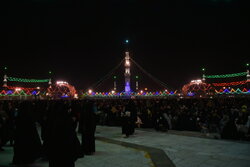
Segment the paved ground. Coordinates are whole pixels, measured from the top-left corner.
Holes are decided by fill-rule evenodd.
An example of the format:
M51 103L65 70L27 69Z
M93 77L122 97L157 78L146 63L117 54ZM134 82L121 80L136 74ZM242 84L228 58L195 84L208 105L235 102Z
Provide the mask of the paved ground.
M99 136L121 141L131 143L147 146L164 150L168 156L177 167L249 167L250 161L250 142L239 142L209 139L198 137L183 136L179 135L165 133L161 133L152 131L136 130L136 134L128 138L123 138L120 136L121 130L120 128L112 127L98 127L96 136Z
M250 161L250 142L239 142L209 139L203 138L205 136L194 134L192 138L192 133L188 133L187 137L185 131L182 136L180 132L163 133L150 130L136 130L136 134L128 138L123 138L121 135L121 128L113 127L98 126L96 134L97 139L96 144L97 153L93 156L86 156L82 159L79 159L76 163L76 167L84 166L85 167L155 167L174 167L172 166L181 167L249 167ZM9 147L5 147L5 151L0 153L0 167L8 167L12 159L13 150ZM49 163L40 161L30 166L34 167L47 167Z
M78 159L76 163L76 167L154 167L154 166L150 158L146 152L114 144L112 144L100 141L96 141L96 147L97 151L95 155L91 156L85 156L84 158ZM13 151L11 147L4 147L5 151L4 152L0 152L0 167L11 167L10 162L12 161ZM31 167L48 167L48 162L44 161L37 161L39 162L29 165Z

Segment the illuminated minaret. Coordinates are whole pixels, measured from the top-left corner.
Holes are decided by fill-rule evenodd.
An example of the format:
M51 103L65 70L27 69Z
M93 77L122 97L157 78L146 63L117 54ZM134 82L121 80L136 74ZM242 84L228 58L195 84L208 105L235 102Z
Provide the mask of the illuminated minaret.
M4 67L4 73L5 71L4 77L3 84L4 82L3 87L7 87L7 81L8 77L7 76L7 67Z
M247 81L250 82L250 78L249 65L250 67L249 63L246 64L247 70Z
M205 82L206 80L205 71L207 70L204 68L202 68L202 74L203 72L202 77L202 81Z
M125 52L125 74L124 72L125 80L125 92L127 92L127 93L131 91L130 84L130 75L131 77L130 68L130 58L128 50ZM126 42L127 45L129 41L128 40L124 41Z

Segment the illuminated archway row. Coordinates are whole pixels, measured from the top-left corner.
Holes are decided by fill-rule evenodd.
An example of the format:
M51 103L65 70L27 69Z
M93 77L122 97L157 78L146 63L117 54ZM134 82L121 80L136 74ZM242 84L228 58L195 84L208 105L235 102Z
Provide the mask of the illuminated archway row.
M236 90L232 88L231 90L229 89L223 89L225 90L221 89L219 91L217 90L214 91L218 94L250 94L250 89L248 90L245 88L242 89L242 90L239 88L236 89Z
M215 95L218 94L239 94L246 95L250 95L250 89L248 90L245 88L242 89L242 90L239 88L236 89L236 90L232 88L233 89L223 89L217 90L215 89L214 91ZM192 91L191 91L187 93L187 96L193 96L198 95L196 92Z
M46 92L43 92L35 90L32 91L26 90L27 91L19 89L17 90L3 90L0 92L0 96L27 96L42 95L46 95Z
M158 92L128 92L130 93L124 92L119 92L115 93L109 92L96 92L86 93L82 93L82 96L97 96L95 97L102 96L100 97L107 96L113 96L111 97L118 96L116 97L121 96L168 96L177 95L177 91L164 92L160 91Z

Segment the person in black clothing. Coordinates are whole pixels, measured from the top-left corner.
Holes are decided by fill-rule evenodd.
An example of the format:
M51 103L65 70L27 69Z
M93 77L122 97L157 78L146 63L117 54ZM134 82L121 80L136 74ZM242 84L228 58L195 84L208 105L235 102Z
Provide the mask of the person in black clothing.
M95 151L95 131L96 127L95 114L93 110L95 105L93 101L88 101L84 104L81 114L80 118L82 122L81 125L83 126L81 127L82 133L82 154L89 155L93 155Z
M128 137L130 137L128 136L134 134L135 130L135 124L137 116L136 115L136 109L134 104L133 101L129 101L128 104L125 105L125 107L121 113L122 127L122 134L125 134L127 138Z
M3 124L4 124L1 114L0 116L0 151L4 151L5 150L1 147L4 145L3 142Z
M48 149L49 167L74 167L75 165L75 161L77 160L79 152L80 144L77 137L74 124L75 124L74 121L71 116L70 109L66 103L62 101L58 101L55 105L54 111L56 114L54 115L55 117L54 123L51 123L49 129L50 129L48 139Z
M14 142L14 137L15 121L15 109L16 109L13 104L14 103L8 102L7 105L6 109L8 116L8 118L6 124L6 129L8 130L7 135L7 139L10 143L10 146L13 146Z
M28 164L32 163L41 156L41 142L37 131L36 126L31 113L33 109L31 103L27 101L23 101L20 105L18 113L16 120L16 127L14 137L14 151L13 164L18 164L16 165L24 164Z
M126 112L126 108L125 106L125 111L124 109L121 113L121 122L122 130L122 134L126 135L126 137L129 137L130 133L130 111L127 110Z

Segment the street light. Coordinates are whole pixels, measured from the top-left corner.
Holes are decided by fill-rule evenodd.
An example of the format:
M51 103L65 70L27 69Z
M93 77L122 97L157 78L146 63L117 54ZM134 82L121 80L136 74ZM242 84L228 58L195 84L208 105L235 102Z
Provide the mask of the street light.
M92 94L92 90L90 88L88 91L89 94Z

